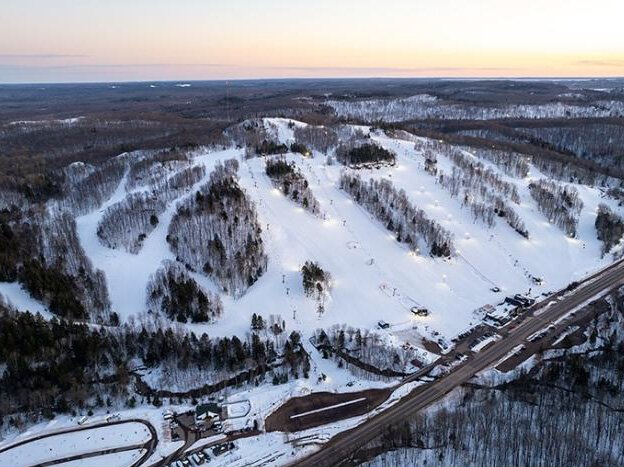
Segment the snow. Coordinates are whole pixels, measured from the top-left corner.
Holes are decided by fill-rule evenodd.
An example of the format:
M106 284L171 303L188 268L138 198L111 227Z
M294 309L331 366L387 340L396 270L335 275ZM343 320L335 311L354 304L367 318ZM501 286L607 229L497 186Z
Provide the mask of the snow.
M15 467L31 465L74 455L144 443L149 440L151 436L148 430L144 425L134 422L123 424L99 427L69 433L57 434L53 436L30 442L4 452L0 454L0 465L10 465Z
M248 335L252 313L259 313L266 319L277 314L286 324L286 333L296 330L302 331L302 343L311 357L310 378L294 380L280 386L263 385L223 391L232 409L225 428L229 430L251 426L256 419L261 427L265 417L290 398L321 391L352 391L389 386L393 383L358 379L331 359L324 359L308 341L316 329L349 326L375 331L379 319L390 323L389 330L377 331L388 346L414 345L427 363L437 357L420 347L422 338L446 341L479 323L483 316L474 311L518 293L539 297L542 292L556 290L610 263L610 257L600 258L601 244L596 238L594 225L597 205L604 202L620 214L623 209L594 186L575 185L584 203L575 239L571 239L544 218L530 194L529 182L544 177L534 166L526 179L508 177L489 161L478 160L518 188L521 203L514 207L530 233L529 241L499 220L492 230L473 221L471 213L424 171L422 154L414 149L414 141L394 139L382 133L372 133L372 140L397 153L396 167L360 171L363 178L388 178L428 215L454 234L458 254L450 260L416 255L394 239L390 232L337 186L343 166L326 164L327 156L315 152L312 159L289 153L285 158L295 162L309 183L325 216L320 218L306 212L276 190L264 172L264 158L243 159L243 150L200 151L191 163L206 165L208 175L179 199L170 203L137 255L104 247L96 236L97 226L105 209L127 196L125 177L101 209L77 218L78 239L96 269L102 269L107 279L112 307L124 322L141 317L145 309L145 289L149 278L165 259L174 259L165 236L177 204L206 181L215 162L235 158L240 160L239 182L256 206L269 265L266 272L240 299L222 295L224 314L216 323L175 325L197 332L215 336ZM219 457L214 465L242 465L250 459L265 459L268 465L291 457L292 446L285 444L283 434L273 433L237 441L240 450ZM323 314L317 313L317 303L303 293L300 268L308 260L316 261L332 275L332 289ZM0 292L19 309L29 309L50 316L43 305L33 300L16 284L0 283ZM288 119L263 119L268 131L285 144L294 141ZM335 434L364 420L361 416L299 434L317 436ZM218 291L214 283L201 273L191 274L207 290ZM438 154L438 168L450 174L452 161ZM425 306L431 313L426 317L417 317L409 311L412 306ZM173 450L178 443L158 443L160 457ZM411 388L408 384L394 393L385 406ZM149 416L157 428L160 419L157 411ZM534 285L530 276L543 277L542 285ZM310 446L297 450L297 455L310 451ZM500 287L501 293L491 292L492 285ZM491 342L486 338L474 351ZM367 134L368 127L358 127Z
M126 467L131 465L139 459L144 454L144 450L131 450L122 452L102 455L58 464L57 465L61 467Z
M175 325L212 336L244 336L248 333L252 313L260 313L266 319L273 314L286 322L286 332L301 330L305 349L312 354L314 375L326 374L333 379L331 387L343 387L355 379L348 370L338 369L334 361L322 359L307 340L316 329L349 326L378 332L387 346L400 346L407 343L416 347L426 362L436 358L420 347L423 338L448 342L456 335L478 324L484 318L476 311L487 305L496 306L505 296L520 293L540 297L541 293L558 289L608 264L611 257L600 258L601 244L596 238L594 225L598 203L606 203L616 212L623 212L615 201L604 198L600 188L575 184L584 203L579 222L577 238L571 239L544 218L529 192L529 183L543 176L534 166L524 180L507 176L489 161L478 159L486 166L517 187L520 195L520 205L514 207L530 232L530 239L524 239L500 219L492 230L473 220L472 215L425 171L422 154L413 148L417 137L406 134L396 140L381 132L371 132L372 140L398 154L396 167L359 171L363 178L388 178L428 215L454 234L458 254L450 260L416 255L395 240L392 234L337 186L343 166L326 164L326 156L315 152L312 159L289 153L285 158L295 162L308 181L324 215L321 219L303 210L276 190L264 172L264 158L243 159L243 150L199 151L191 163L206 165L207 176L179 199L171 202L137 255L104 247L96 235L98 223L105 209L127 196L125 177L107 202L97 210L77 218L78 235L82 246L95 267L105 273L113 309L123 321L145 318L145 288L150 277L165 259L174 259L166 239L167 229L178 203L206 181L215 162L235 158L240 160L239 182L257 207L264 245L269 259L267 272L239 300L222 294L224 313L215 323ZM320 316L315 301L304 295L299 268L308 260L316 261L332 275L332 290L325 304L325 312ZM268 132L285 144L293 141L293 128L306 125L289 119L265 118L264 123ZM18 308L46 311L15 284L0 284L0 292ZM193 278L205 289L219 292L212 280L200 273L192 273ZM442 155L438 155L438 168L450 174L453 162ZM431 313L426 317L417 317L408 310L414 306L425 306ZM388 330L376 330L379 319L391 324ZM534 285L530 276L543 277L542 285ZM358 130L369 134L369 127L358 125ZM494 284L502 290L497 294L490 290Z
M212 458L211 463L214 467L271 466L286 465L311 453L337 434L357 426L369 417L386 409L423 383L413 382L401 386L394 391L389 399L366 415L359 416L299 432L293 433L281 433L277 432L267 433L257 436L235 440L236 450L227 454ZM297 440L307 441L299 444Z
M127 194L125 189L126 177L124 177L110 199L99 209L76 219L78 235L82 246L96 269L102 270L106 276L113 310L126 320L131 316L136 316L145 309L145 291L150 275L155 272L165 259L175 259L166 241L168 226L176 210L176 201L170 203L166 211L159 216L160 222L153 232L147 237L139 254L134 255L120 249L113 250L102 245L97 235L98 223L106 208L124 199ZM208 180L210 169L217 161L236 157L237 151L230 150L221 152L200 154L194 163L207 165L207 175L179 200L195 192L196 188Z
M562 102L555 102L543 104L511 104L499 106L456 104L424 94L418 94L410 97L387 99L353 100L327 100L325 104L332 107L337 116L371 122L383 121L390 122L397 122L415 119L470 119L485 120L511 118L542 119L549 118L615 117L621 116L624 112L624 106L621 102L613 100L605 100L597 101L594 105L578 104L569 104Z
M38 313L49 320L53 316L45 305L31 296L21 285L15 282L11 283L5 282L0 282L0 302L4 301L11 307L23 311L29 311L34 314Z
M474 352L478 352L480 351L488 345L501 339L501 336L497 335L493 335L491 336L486 338L479 342L479 343L470 349Z
M206 165L209 173L216 161L234 158L240 159L239 181L256 205L263 230L262 236L269 259L268 270L239 300L223 295L224 315L214 324L186 324L187 329L211 335L243 335L248 331L252 313L279 315L287 323L287 330L302 330L305 340L316 328L348 325L356 328L375 329L379 319L388 322L392 327L383 333L389 344L419 343L422 337L449 339L480 321L473 311L488 304L494 305L503 298L489 290L495 284L507 295L530 292L533 296L562 287L609 263L609 258L600 259L600 243L596 238L594 224L597 204L606 203L618 213L622 210L611 200L605 199L598 188L575 184L584 203L576 239L568 238L539 212L528 188L530 181L544 176L533 166L529 177L517 180L502 173L488 161L481 162L518 187L522 203L514 207L527 226L531 239L521 237L501 220L491 229L473 221L471 214L423 169L423 159L410 140L391 138L380 132L373 132L373 140L397 153L397 167L360 171L363 177L388 178L428 215L454 234L458 254L450 260L415 255L394 239L390 232L337 186L342 166L326 166L326 157L316 152L313 159L290 153L286 158L295 162L307 179L325 214L324 220L309 214L281 194L264 173L264 158L243 159L242 151L233 149L215 152L202 151L192 163ZM102 246L96 234L98 222L107 207L123 199L126 195L124 178L112 196L100 209L77 218L78 235L88 257L106 275L113 310L124 320L140 317L145 309L145 285L164 259L174 259L166 238L168 225L179 202L207 179L201 181L183 197L170 203L137 256ZM319 316L316 303L304 295L299 270L306 260L316 260L333 278L331 294L325 305L325 313ZM293 128L305 124L286 119L266 118L264 122L268 131L284 143L293 142ZM20 309L36 306L17 286L0 284L0 291ZM192 274L201 286L212 291L218 291L213 281L201 274ZM432 311L429 317L415 317L408 309L418 304ZM438 154L438 167L446 173L451 173L452 161ZM543 277L543 285L533 285L530 276ZM361 126L359 130L369 132L369 128Z
M328 406L321 408L297 414L290 416L291 419L298 418L308 415L321 412L330 410L346 406L360 402L366 400L366 397L356 398L356 399L337 404Z
M0 449L18 442L27 440L44 434L57 435L48 439L47 444L44 439L37 445L30 443L26 444L21 448L12 449L0 454L0 466L11 465L16 467L22 464L10 464L5 462L6 459L20 457L16 454L18 449L23 453L26 446L34 448L39 452L34 455L43 455L53 441L69 436L72 441L74 434L64 435L63 432L81 427L106 423L106 419L109 415L105 409L100 409L80 427L77 423L81 416L72 417L67 415L58 415L52 420L29 427L27 431L18 434L14 428L0 434L6 438L0 443ZM62 441L70 455L83 452L90 452L117 441L116 446L130 446L136 444L141 444L150 437L144 425L133 422L127 424L106 426L107 430L113 430L116 426L116 434L111 431L100 432L98 428L94 428L84 433L106 433L106 440L91 440L85 444L76 443L75 449L68 445L68 441ZM121 421L143 420L151 424L156 431L159 440L154 453L149 459L151 463L166 457L184 445L182 441L170 441L162 413L163 409L150 406L118 411ZM181 413L195 408L188 405L171 405L169 409ZM97 465L99 457L93 458L93 465ZM21 461L30 460L30 456ZM102 465L109 465L102 461ZM137 449L131 452L137 453Z
M250 412L252 407L250 401L246 400L232 401L224 404L226 408L227 412L227 418L236 418L243 417L247 416Z
M50 124L58 124L67 126L71 126L86 118L82 116L78 116L80 117L75 117L63 119L37 120L24 120L8 122L10 126L44 126Z

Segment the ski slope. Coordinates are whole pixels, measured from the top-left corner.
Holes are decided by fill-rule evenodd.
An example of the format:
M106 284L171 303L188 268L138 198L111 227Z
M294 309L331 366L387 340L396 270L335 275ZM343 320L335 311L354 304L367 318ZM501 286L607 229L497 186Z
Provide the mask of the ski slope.
M196 155L192 164L205 164L207 176L180 198L170 202L157 227L148 237L138 255L104 247L97 236L97 225L105 209L126 197L125 178L107 202L97 210L77 218L78 238L94 266L106 275L113 310L124 320L154 320L145 315L145 288L150 277L165 259L175 259L166 241L168 225L175 212L176 205L206 181L214 164L232 158L240 160L239 182L256 205L269 264L266 273L238 300L222 294L224 313L215 323L175 325L213 336L244 335L248 332L252 314L277 315L286 322L287 331L300 330L307 339L316 329L336 326L375 329L380 319L392 325L382 333L389 344L399 345L406 341L418 345L421 337L442 336L448 340L482 319L473 311L487 304L497 304L507 295L527 292L536 297L542 293L560 288L609 262L609 257L600 258L600 244L596 237L594 224L598 203L607 203L615 212L622 212L616 203L603 197L599 188L581 185L576 186L584 203L576 239L569 238L540 213L527 188L531 180L544 177L534 166L525 179L510 178L486 160L482 162L518 187L521 203L514 207L530 231L530 239L523 238L500 219L492 230L479 222L474 222L468 208L462 208L460 200L451 197L424 168L423 157L411 141L391 138L380 132L370 134L374 141L397 154L397 166L373 170L359 170L363 178L389 178L397 188L405 190L410 200L454 234L457 254L450 259L418 256L396 241L389 231L338 187L338 179L343 168L340 164L328 165L326 155L315 153L310 159L297 154L286 155L303 173L321 206L322 216L315 216L305 211L275 189L264 171L265 163L262 157L244 159L244 150L204 151ZM316 261L333 276L332 289L322 314L318 314L316 301L304 295L299 268L308 260ZM287 119L263 119L266 129L284 144L295 140ZM13 287L2 285L0 291L18 306L31 303ZM216 285L200 272L192 275L202 287L218 293ZM414 306L425 306L432 313L427 317L415 317L409 310ZM443 155L438 155L438 167L449 174L453 163ZM543 285L535 285L530 276L542 277ZM493 286L501 288L501 294L490 291Z

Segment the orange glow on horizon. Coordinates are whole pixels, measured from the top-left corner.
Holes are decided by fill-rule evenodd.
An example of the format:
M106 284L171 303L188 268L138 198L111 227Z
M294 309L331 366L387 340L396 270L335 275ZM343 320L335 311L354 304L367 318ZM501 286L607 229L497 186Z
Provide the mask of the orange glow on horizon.
M0 82L76 80L168 80L310 77L624 77L624 35L621 31L624 3L619 0L594 0L590 6L583 0L527 0L521 4L504 0L389 0L293 1L279 0L217 2L205 0L147 0L71 1L39 2L35 0L4 0L0 29Z

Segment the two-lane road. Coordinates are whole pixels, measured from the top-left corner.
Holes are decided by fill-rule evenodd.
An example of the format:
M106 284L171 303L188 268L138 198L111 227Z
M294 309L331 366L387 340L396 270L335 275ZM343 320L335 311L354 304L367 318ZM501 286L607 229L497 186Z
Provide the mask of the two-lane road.
M338 465L360 447L373 440L389 426L412 417L418 412L441 398L457 387L466 382L477 373L495 364L516 347L525 343L527 338L591 299L616 287L624 282L624 262L618 262L585 280L578 288L551 304L546 300L532 308L531 313L541 309L539 315L527 316L519 325L508 332L505 337L456 367L448 374L422 388L415 391L376 416L372 417L355 428L337 436L319 451L293 464L302 467L318 467Z

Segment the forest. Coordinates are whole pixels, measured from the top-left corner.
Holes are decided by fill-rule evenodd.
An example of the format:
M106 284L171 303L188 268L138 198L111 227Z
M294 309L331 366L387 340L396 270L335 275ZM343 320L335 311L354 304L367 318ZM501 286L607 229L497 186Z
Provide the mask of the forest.
M313 214L319 216L321 215L320 206L311 189L307 180L293 162L288 162L284 159L278 158L266 159L266 173L274 184L283 194L294 202Z
M183 372L192 369L199 374L205 371L234 373L249 368L250 362L257 366L280 358L279 382L289 379L289 375L306 377L309 369L308 357L301 348L300 337L296 332L290 334L278 349L270 338L263 339L256 331L243 340L236 336L216 338L160 328L133 327L127 324L119 327L96 327L54 318L50 321L28 312L17 312L0 303L0 364L5 369L0 377L0 423L18 427L43 419L52 419L56 414L65 413L72 414L102 407L133 407L137 400L132 384L132 372L137 360L148 368L166 367L171 371ZM153 399L154 406L163 402Z
M602 251L603 256L611 251L614 246L620 243L621 240L624 235L624 219L604 204L599 204L595 224L598 239L603 242Z
M191 276L185 267L180 263L173 261L167 260L152 276L147 286L147 305L148 313L163 313L169 319L184 323L188 321L195 323L213 321L220 317L223 311L223 306L219 295L203 290Z
M561 229L569 236L575 238L580 213L583 207L583 203L579 196L578 191L575 187L559 184L555 181L543 179L539 179L529 185L531 195L536 201L541 212L545 215L548 220L556 225Z
M95 270L79 242L74 218L67 213L51 213L45 210L34 209L26 213L14 211L9 214L5 213L4 218L0 224L0 234L4 240L0 242L0 279L7 281L18 281L35 297L47 305L52 312L62 317L105 323L114 318L111 312L105 277L101 271Z
M338 145L338 136L335 130L328 126L320 126L308 125L300 127L298 126L294 128L294 137L297 143L309 148L311 148L323 154L327 154L330 150Z
M105 246L114 249L122 247L130 253L136 254L141 250L144 241L159 224L159 217L166 209L169 202L181 196L194 185L202 180L207 172L203 165L189 167L187 163L176 163L172 165L161 162L150 161L147 167L143 165L142 161L137 164L143 167L139 170L135 170L133 165L127 177L126 190L133 189L124 199L107 208L99 222L97 230L98 237Z
M366 143L362 144L343 144L336 149L336 159L343 164L349 166L358 167L371 164L376 165L384 163L394 165L396 157L394 153L374 143Z
M223 164L218 164L210 175L209 181L198 189L195 194L180 204L169 226L167 239L177 259L192 270L202 272L213 279L227 293L239 298L265 271L267 266L267 257L265 253L256 211L254 206L236 180L238 165L237 160L230 160Z

